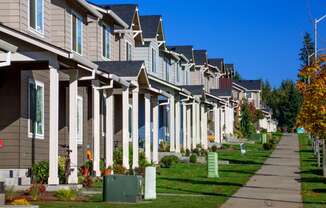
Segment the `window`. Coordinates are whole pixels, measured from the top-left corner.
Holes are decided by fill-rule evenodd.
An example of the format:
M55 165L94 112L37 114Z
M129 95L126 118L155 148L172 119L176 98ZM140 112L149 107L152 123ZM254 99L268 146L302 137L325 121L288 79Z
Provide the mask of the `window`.
M28 114L29 136L32 137L39 138L43 138L44 134L44 84L40 82L36 81L30 80L28 86L29 84L28 91Z
M29 27L36 31L43 34L44 32L44 0L30 0L29 3Z
M83 98L80 96L78 96L77 99L77 144L83 144Z
M130 43L128 42L126 42L126 59L127 61L131 61L132 59L132 54L131 56L132 50L131 52L132 48L131 50L132 47Z
M103 45L103 57L109 59L110 57L110 31L111 33L110 27L106 26L103 26L103 43L102 41Z
M246 94L247 98L248 99L252 98L252 93L251 92L247 92Z
M156 53L155 49L152 49L152 71L155 72L156 72Z
M83 40L83 22L81 17L75 14L73 14L72 17L72 50L81 55L82 54Z

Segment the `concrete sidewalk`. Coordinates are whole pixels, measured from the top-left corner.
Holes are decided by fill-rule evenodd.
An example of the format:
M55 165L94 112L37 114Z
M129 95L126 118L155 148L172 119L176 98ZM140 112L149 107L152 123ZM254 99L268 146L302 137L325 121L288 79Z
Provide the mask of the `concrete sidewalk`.
M300 177L299 170L300 172L300 164L298 139L296 135L285 135L282 139L270 158L267 159L259 171L250 179L246 185L238 190L221 208L262 208L266 207L285 208L301 208L303 207L301 195L301 184L297 181Z

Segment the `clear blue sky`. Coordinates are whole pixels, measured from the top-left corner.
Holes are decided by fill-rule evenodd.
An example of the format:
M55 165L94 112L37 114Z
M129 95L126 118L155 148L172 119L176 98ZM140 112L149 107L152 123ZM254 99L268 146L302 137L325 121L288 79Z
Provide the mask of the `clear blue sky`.
M305 31L312 32L312 19L326 14L326 0L320 0L230 0L226 1L218 0L106 0L90 0L95 3L138 3L140 15L158 14L162 15L165 33L168 45L185 44L191 44L197 49L207 49L210 57L223 57L226 63L234 63L236 67L244 79L266 79L270 81L272 85L278 86L283 79L296 79L296 75L300 64L298 58L299 49L302 45L303 34ZM326 19L319 24L320 32L319 42L320 47L326 47Z

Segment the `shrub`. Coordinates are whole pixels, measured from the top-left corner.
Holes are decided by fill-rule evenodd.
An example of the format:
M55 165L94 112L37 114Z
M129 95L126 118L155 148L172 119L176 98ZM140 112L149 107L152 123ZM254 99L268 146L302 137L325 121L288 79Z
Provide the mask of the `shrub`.
M166 156L161 159L160 163L160 167L163 168L169 168L173 165L179 162L179 158L176 156L172 155L170 156Z
M72 201L76 200L76 199L78 196L78 191L68 188L70 189L61 189L56 192L55 195L59 200L66 201Z
M20 198L22 199L17 199L11 202L11 205L24 206L28 206L31 204L24 198Z
M9 201L15 200L14 199L17 194L17 193L14 186L7 186L5 189L5 199Z
M213 145L211 149L213 153L214 152L217 152L218 149L216 145Z
M201 149L199 157L200 156L204 156L204 157L208 155L208 151L204 149Z
M165 141L161 141L159 145L159 151L162 152L169 152L170 150L170 144L169 143Z
M35 183L36 184L32 184L32 185L27 191L27 195L28 193L31 197L33 201L37 201L46 190L46 188L43 184L39 184Z
M116 148L113 153L113 156L114 164L118 164L122 165L122 161L123 155L122 148L120 147L118 148Z
M114 174L119 174L123 175L127 173L127 169L120 164L114 164L113 167Z
M183 156L186 152L184 148L182 147L180 151L180 152Z
M48 161L42 161L38 163L37 163L32 166L32 172L34 179L36 183L47 183L47 182L49 175L49 165Z
M273 149L273 144L270 142L266 143L264 143L263 146L264 151L265 150L269 150Z
M189 159L190 163L196 163L197 161L197 155L196 154L192 154Z
M200 147L196 147L192 152L198 156L200 156L201 147L200 149ZM190 155L190 154L189 153L189 155Z
M188 156L186 157L190 156L190 152L191 153L189 149L186 149L185 156Z
M87 175L88 176L83 176L79 178L80 183L84 186L82 187L88 188L92 186L93 184L93 180L91 176Z

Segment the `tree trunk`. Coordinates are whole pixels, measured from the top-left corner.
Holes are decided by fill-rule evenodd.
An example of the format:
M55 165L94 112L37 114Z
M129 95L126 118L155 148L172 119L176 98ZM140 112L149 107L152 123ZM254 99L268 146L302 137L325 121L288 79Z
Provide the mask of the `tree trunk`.
M317 149L316 147L317 153L317 159L318 167L321 167L321 163L320 150L320 143L318 139L317 142Z
M322 151L323 149L322 153L323 161L322 159L323 163L323 176L326 177L326 144L324 139L322 142L323 144L323 146Z

